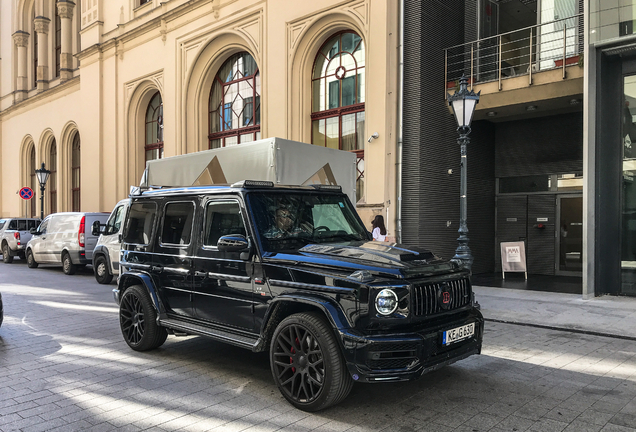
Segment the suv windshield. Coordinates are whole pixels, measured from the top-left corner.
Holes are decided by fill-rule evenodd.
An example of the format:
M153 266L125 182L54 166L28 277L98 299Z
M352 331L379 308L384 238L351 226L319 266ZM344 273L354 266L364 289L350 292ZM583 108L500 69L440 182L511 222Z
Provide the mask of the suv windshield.
M296 193L250 193L248 197L248 202L251 208L257 232L265 251L276 251L297 249L311 243L319 243L368 240L368 234L345 195L328 194Z

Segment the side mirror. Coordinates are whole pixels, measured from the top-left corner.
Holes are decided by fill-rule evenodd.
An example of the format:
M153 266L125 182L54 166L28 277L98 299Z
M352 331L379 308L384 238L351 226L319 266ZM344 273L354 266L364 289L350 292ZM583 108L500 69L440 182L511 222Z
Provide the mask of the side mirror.
M104 232L104 230L105 226L102 226L100 222L101 221L94 221L91 228L91 234L94 236L98 236Z
M218 250L222 252L241 252L246 250L250 248L249 242L244 236L239 234L233 235L228 235L220 237L217 243Z
M33 235L37 235L38 233L38 232L37 228L32 228L28 231Z

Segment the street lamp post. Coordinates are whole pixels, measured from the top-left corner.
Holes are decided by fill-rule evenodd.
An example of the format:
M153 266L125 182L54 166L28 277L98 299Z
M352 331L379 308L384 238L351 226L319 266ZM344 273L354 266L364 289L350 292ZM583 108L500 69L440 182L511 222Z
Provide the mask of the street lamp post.
M461 149L461 167L460 190L460 218L458 245L454 258L461 260L468 269L472 268L473 258L468 243L469 241L467 223L467 146L470 141L468 136L471 131L470 126L476 105L479 101L480 95L468 90L468 80L463 75L459 83L459 88L448 100L457 121L459 137L457 141Z
M41 219L44 220L44 195L45 187L51 172L45 168L45 163L43 162L40 169L35 169L35 173L37 177L40 187L41 197L40 195L41 207Z

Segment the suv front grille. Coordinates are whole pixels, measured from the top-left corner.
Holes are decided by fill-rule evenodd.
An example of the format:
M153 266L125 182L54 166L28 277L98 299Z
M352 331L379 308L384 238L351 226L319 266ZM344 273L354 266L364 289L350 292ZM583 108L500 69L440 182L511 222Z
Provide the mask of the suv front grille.
M468 278L434 283L427 283L415 285L413 293L414 309L415 316L428 316L457 309L465 306L471 302L472 293L470 283ZM449 294L449 299L446 308L443 308L440 297L445 284L446 289Z

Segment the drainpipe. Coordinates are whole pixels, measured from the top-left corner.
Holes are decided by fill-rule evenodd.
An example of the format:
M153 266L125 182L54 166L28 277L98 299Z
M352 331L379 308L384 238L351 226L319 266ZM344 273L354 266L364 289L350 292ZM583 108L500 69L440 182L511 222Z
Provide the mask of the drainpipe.
M398 86L397 141L397 158L396 167L397 177L396 181L397 191L397 242L402 244L402 175L403 143L403 107L404 91L403 87L404 79L404 0L400 0L399 21L399 26L398 30L399 36L398 57Z

